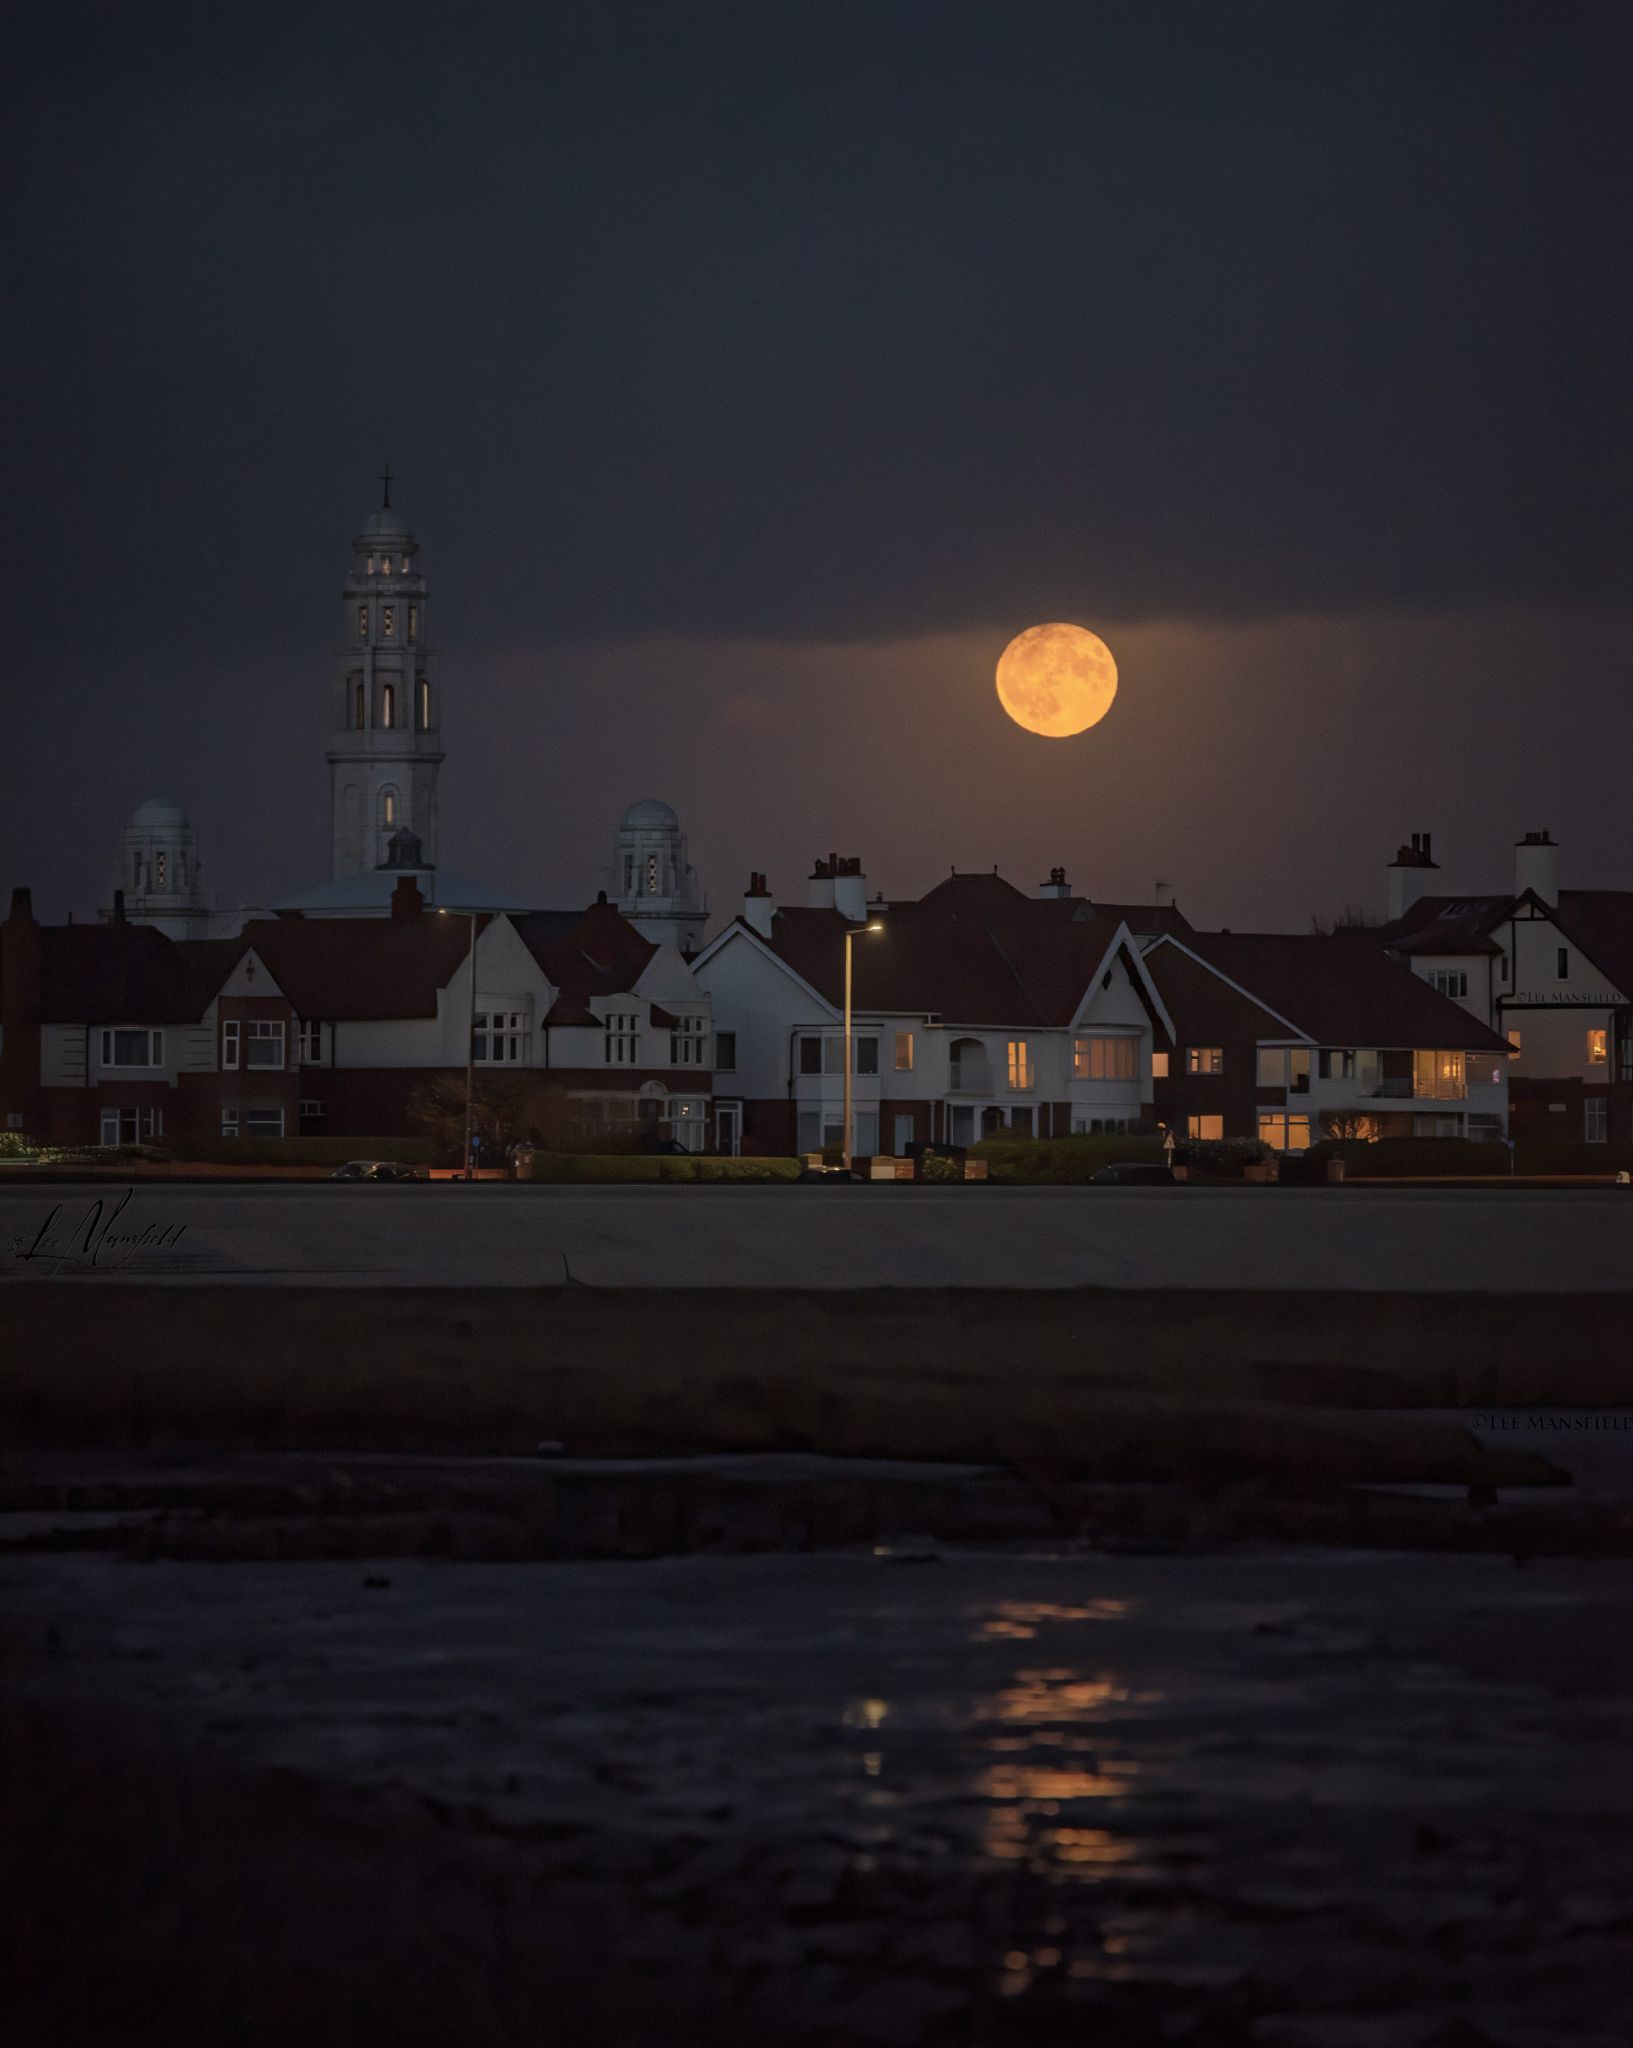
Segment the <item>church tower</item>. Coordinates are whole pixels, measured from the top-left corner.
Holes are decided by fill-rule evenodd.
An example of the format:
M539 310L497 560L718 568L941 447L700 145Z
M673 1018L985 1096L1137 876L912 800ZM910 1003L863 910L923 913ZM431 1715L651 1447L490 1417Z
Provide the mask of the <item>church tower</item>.
M624 815L618 832L612 879L616 906L650 941L675 943L688 957L701 947L708 914L698 878L688 859L686 839L675 811L662 800L647 798L632 805Z
M437 662L430 651L427 579L413 565L419 546L402 515L390 506L390 469L383 474L383 507L368 518L353 542L353 564L344 588L341 650L331 692L328 759L331 780L332 876L337 880L386 865L392 836L405 828L419 840L425 867L437 865L437 777L442 758Z
M152 925L173 939L202 936L210 914L194 829L182 809L167 799L153 798L139 805L124 833L122 850L112 878L113 898L99 913L105 922L119 916L129 922Z

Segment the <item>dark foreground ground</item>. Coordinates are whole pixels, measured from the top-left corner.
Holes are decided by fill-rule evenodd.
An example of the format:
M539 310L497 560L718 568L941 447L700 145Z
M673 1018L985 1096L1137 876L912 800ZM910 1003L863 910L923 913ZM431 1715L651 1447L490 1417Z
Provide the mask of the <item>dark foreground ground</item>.
M5 1987L17 2043L477 2044L850 2043L1204 2044L1208 2048L1621 2048L1633 2035L1633 1565L1256 1548L1202 1557L904 1545L807 1555L549 1564L137 1563L101 1556L11 1555L0 1566L11 1675L4 1726Z

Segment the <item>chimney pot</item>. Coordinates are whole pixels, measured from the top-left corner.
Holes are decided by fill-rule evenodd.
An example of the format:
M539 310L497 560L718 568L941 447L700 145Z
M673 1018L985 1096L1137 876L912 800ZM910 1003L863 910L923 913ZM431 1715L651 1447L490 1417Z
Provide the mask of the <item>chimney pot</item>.
M31 922L33 918L30 886L15 886L12 891L10 906L10 918L22 922Z

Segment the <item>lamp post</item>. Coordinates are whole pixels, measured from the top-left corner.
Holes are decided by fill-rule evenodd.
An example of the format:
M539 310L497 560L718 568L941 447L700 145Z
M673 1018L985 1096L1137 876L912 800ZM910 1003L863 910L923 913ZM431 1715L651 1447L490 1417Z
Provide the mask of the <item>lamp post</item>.
M474 1072L474 1028L476 1009L476 960L479 912L473 910L465 913L470 922L469 972L469 992L466 1043L467 1052L464 1132L463 1177L468 1184L473 1180ZM439 915L451 914L446 908L440 908Z
M844 933L843 1085L842 1163L845 1173L849 1173L852 1161L853 1056L852 1051L852 944L857 927L851 926ZM860 928L870 933L878 933L884 929L882 922L874 918Z

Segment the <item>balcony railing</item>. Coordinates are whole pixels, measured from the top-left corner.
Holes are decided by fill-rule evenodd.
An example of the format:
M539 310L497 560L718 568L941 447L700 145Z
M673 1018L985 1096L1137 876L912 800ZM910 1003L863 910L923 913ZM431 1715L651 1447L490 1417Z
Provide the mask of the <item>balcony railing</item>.
M1460 1100L1466 1098L1467 1090L1464 1081L1445 1078L1430 1080L1416 1080L1410 1075L1378 1078L1366 1091L1367 1097L1400 1100Z
M994 1091L990 1064L984 1061L952 1061L949 1070L949 1092L989 1095Z

